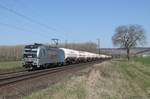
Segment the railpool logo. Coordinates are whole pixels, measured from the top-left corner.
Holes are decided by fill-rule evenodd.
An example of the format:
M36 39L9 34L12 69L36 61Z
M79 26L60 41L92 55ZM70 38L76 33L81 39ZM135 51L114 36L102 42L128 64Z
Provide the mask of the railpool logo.
M51 59L57 58L57 52L50 52L49 54L48 52L48 57Z

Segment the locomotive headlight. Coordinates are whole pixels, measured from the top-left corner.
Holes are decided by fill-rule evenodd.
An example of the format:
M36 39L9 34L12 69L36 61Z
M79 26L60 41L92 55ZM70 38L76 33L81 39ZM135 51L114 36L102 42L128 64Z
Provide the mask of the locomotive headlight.
M37 65L38 63L38 59L34 59L33 64L33 65Z
M35 65L37 65L37 62L32 63Z
M22 65L25 65L25 62L23 58L21 61Z
M25 65L25 63L26 62L22 61L22 65Z
M36 64L39 65L39 59L36 59Z

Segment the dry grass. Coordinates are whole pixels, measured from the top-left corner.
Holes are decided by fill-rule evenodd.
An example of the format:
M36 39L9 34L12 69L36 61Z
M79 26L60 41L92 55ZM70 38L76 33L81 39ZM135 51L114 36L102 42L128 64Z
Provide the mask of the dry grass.
M149 76L144 74L143 75L141 71L149 72L148 67L146 68L147 67L140 68L137 64L134 68L138 68L139 67L139 70L133 69L128 66L131 66L136 63L130 62L132 63L113 61L108 61L110 62L106 62L99 64L97 64L87 69L83 70L78 74L73 76L65 81L52 85L49 86L49 88L43 90L32 94L32 95L22 98L25 99L148 99L148 91L145 91L149 89ZM147 79L146 86L142 86L143 84L145 85L145 80L143 81L140 80ZM139 75L140 73L140 78L143 77L145 77L143 79L139 79ZM125 67L124 66L125 64L130 65ZM133 73L134 77L132 78L131 74L132 75ZM126 72L128 68L129 72ZM134 78L135 76L135 80Z
M4 62L0 62L0 71L11 69L23 68L22 67L21 61L2 61Z

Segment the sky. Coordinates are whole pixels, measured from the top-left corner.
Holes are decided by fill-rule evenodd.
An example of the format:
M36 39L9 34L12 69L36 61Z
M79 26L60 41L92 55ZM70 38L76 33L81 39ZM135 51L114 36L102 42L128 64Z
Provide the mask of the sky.
M147 42L146 47L150 47L150 0L0 0L0 45L11 45L30 44L35 42L40 43L51 43L51 38L56 38L60 39L60 42L66 42L64 41L76 43L81 42L97 42L97 39L100 39L100 46L104 48L110 48L114 47L111 39L115 32L115 28L121 25L137 24L142 25L146 32Z

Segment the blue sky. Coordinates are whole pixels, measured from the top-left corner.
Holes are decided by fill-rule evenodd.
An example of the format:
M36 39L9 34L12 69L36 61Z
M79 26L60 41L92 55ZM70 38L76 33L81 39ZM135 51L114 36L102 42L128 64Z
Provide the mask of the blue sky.
M101 47L114 47L111 42L111 38L114 33L115 28L120 25L137 24L141 25L146 29L147 42L148 42L146 46L150 46L150 0L0 0L0 4L10 9L12 9L41 23L48 25L51 29L46 28L38 24L36 24L25 19L0 7L0 45L9 45L24 44L28 44L36 42L43 43L50 43L52 38L59 38L64 43L66 39L69 42L83 42L90 41L97 42L96 38L100 38L101 42Z

